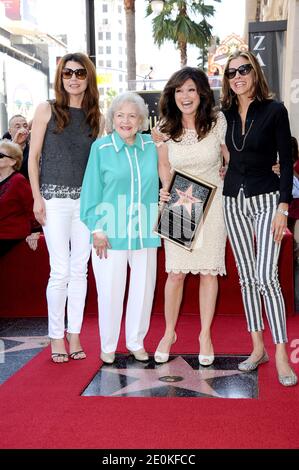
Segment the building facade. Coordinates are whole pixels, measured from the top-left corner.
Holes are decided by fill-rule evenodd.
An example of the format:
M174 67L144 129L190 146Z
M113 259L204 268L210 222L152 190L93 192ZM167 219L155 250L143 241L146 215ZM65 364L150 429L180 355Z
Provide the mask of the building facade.
M281 73L282 77L281 98L288 109L290 117L291 127L292 134L299 140L299 48L298 44L299 28L299 0L246 0L246 16L245 21L247 33L248 33L248 23L258 21L287 21L287 26L284 43L282 50Z
M51 86L51 54L54 49L56 55L62 56L66 50L66 45L58 39L37 29L36 25L29 21L29 15L27 20L22 20L22 10L6 10L3 2L0 2L0 100L0 137L6 132L8 127L8 121L13 114L23 114L29 121L33 117L36 107L41 101L44 101L50 97L49 91ZM19 19L13 19L7 16L7 11L11 16L16 15L21 15Z
M123 4L123 0L95 0L95 20L96 42L96 64L101 102L102 107L106 108L114 95L121 93L127 89L126 38L126 30L125 13Z

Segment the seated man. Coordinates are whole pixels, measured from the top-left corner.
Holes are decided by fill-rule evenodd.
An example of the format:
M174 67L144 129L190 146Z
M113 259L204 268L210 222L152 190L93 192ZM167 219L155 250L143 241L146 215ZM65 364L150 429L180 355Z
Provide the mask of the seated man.
M19 114L16 114L10 118L9 122L9 126L8 133L4 134L3 138L7 138L20 145L23 153L23 160L22 165L20 169L20 173L24 175L29 180L28 173L28 167L29 145L29 125L25 117Z

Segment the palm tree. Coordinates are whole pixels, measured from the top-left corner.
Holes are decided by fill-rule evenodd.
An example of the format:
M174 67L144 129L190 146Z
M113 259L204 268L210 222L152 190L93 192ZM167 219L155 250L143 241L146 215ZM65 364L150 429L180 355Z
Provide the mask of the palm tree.
M204 0L166 0L162 12L153 19L153 34L154 42L160 47L165 41L170 40L176 45L180 52L180 62L182 67L187 64L187 44L192 44L197 46L201 49L206 48L212 35L211 32L212 28L206 18L213 16L215 12L214 6L210 5L205 5ZM150 4L147 8L147 17L152 13ZM199 15L202 17L201 22L196 19ZM221 0L212 0L214 1L221 2Z
M127 59L127 69L128 89L135 89L134 81L136 80L136 50L135 46L136 41L135 28L135 0L124 0L124 6L126 18L126 37Z
M256 5L256 21L260 21L261 13L262 4L261 6L261 0L257 0Z

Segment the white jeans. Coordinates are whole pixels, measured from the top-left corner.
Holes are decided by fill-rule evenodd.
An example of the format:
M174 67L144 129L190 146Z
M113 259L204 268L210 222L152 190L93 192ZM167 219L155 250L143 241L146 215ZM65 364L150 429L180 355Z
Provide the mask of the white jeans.
M130 280L126 314L126 345L129 350L136 351L143 348L143 341L147 333L149 327L156 277L156 264L157 248L148 248L137 250L108 250L108 259L99 259L93 247L92 252L92 261L96 282L98 294L99 318L99 325L101 341L101 348L103 352L109 353L116 351L120 331L127 274L128 262L131 268L130 275Z
M86 226L80 221L80 199L60 198L53 198L45 201L46 209L46 223L43 228L50 259L50 276L47 289L47 295L49 326L49 337L55 339L64 338L65 314L65 308L67 299L67 315L68 323L67 332L72 333L80 333L82 324L87 286L87 264L90 254L90 233Z

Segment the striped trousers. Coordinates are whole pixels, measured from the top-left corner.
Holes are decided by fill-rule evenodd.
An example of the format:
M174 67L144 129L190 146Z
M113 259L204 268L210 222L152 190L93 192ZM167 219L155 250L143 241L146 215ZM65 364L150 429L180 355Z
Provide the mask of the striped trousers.
M263 331L264 327L262 315L261 296L263 296L266 313L274 343L287 343L285 307L279 282L277 265L280 251L280 243L275 243L271 231L271 224L279 203L279 192L245 198L244 192L241 187L237 198L224 196L224 217L230 242L234 255L238 271L245 313L249 332Z

